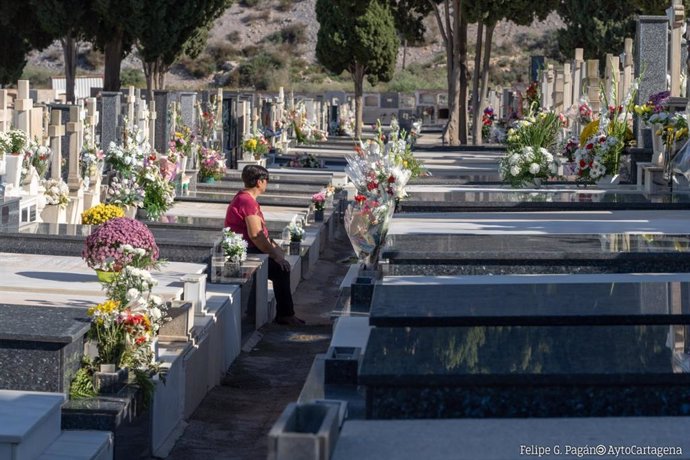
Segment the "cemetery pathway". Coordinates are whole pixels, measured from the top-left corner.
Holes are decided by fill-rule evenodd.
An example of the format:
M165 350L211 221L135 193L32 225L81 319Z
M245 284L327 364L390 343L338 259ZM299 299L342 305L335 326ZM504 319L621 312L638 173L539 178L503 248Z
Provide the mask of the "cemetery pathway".
M299 284L294 297L296 313L308 323L305 327L291 327L269 324L260 330L264 337L249 353L243 352L233 364L219 385L210 391L192 416L184 433L167 458L171 460L221 459L226 460L242 460L265 459L267 455L267 433L287 404L297 400L316 354L326 353L331 337L331 322L329 313L335 307L339 292L339 286L349 267L348 257L355 255L347 238L341 230L338 239L331 241L312 271L310 277Z

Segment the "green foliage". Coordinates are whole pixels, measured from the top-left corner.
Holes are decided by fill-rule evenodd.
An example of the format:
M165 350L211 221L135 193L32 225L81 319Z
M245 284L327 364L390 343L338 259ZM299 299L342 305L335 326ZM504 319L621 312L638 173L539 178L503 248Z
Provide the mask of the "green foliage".
M283 44L298 45L306 43L306 35L305 31L306 27L304 24L299 23L287 26L282 29L267 36L264 40L271 43L278 44Z
M261 3L263 1L261 0L240 0L239 4L242 6L247 7L251 7L249 8L255 7Z
M180 64L189 74L195 78L207 78L216 71L216 63L212 57L212 56L205 54L196 59L192 59L187 57L182 57L179 62Z
M276 70L283 69L286 65L285 58L279 55L265 52L261 52L239 66L238 71L238 82L241 87L253 87L258 90L267 90L271 84L271 76Z
M91 363L85 359L82 363L82 365L76 373L71 383L69 395L71 399L80 399L93 397L98 394L93 385L93 373Z
M15 81L20 78L29 80L32 87L41 88L50 88L52 80L51 79L52 75L50 71L43 68L32 65L27 65L23 70L20 76L18 76L11 81Z
M320 26L317 38L316 53L317 58L322 65L332 72L339 74L345 70L354 73L357 66L363 67L370 84L375 85L378 80L389 81L393 76L399 43L394 26L394 20L389 8L376 0L365 1L347 0L317 0L316 13Z
M141 70L132 68L126 68L121 71L121 82L123 87L133 86L139 88L146 88L146 81L143 73Z
M417 64L412 64L407 69L396 72L393 78L385 87L385 91L411 93L419 89L445 89L447 84L445 69L437 68L430 66L425 66Z

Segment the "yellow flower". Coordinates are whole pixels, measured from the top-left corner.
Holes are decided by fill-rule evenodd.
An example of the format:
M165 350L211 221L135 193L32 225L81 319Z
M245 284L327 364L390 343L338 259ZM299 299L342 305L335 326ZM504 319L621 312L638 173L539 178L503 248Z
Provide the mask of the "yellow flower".
M101 203L101 204L87 210L82 213L82 224L87 225L99 225L111 219L118 217L124 217L124 209L114 205Z

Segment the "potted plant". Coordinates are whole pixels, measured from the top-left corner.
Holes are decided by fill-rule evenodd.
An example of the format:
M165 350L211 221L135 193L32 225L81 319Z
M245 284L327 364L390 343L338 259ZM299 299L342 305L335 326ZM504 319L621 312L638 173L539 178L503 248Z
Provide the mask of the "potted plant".
M41 214L41 218L44 222L53 223L66 223L66 210L67 204L71 201L69 195L69 189L66 183L60 179L52 179L43 181L43 186L45 190L44 194L46 199L46 205Z
M142 206L144 202L145 194L144 190L134 177L123 177L115 176L112 179L106 193L106 202L121 206L124 210L126 217L135 218L137 208Z
M125 215L123 208L119 206L110 204L101 203L82 212L81 216L83 225L99 225L111 219L119 217L124 217Z
M239 276L241 263L246 260L248 244L241 235L235 233L228 227L223 229L221 244L225 259L223 271L223 277L235 277Z
M314 214L315 222L323 222L324 218L324 210L326 198L326 191L323 190L311 196L313 197L311 198L314 208Z
M206 147L202 147L199 152L200 159L199 174L201 182L212 183L222 178L225 173L225 165L223 157L218 151Z
M301 242L305 235L305 230L300 223L293 221L287 227L289 234L289 255L300 255Z
M267 154L269 150L269 146L268 142L262 134L256 131L244 135L242 144L243 152L243 160L246 161L257 160L255 161L261 160L263 156Z
M103 281L112 282L113 273L121 271L127 265L143 269L149 269L158 266L159 251L154 238L149 229L142 223L133 219L123 217L109 220L101 225L90 235L86 238L85 245L82 251L82 257L90 267L98 272L108 272L109 275L99 273Z
M144 191L144 196L141 208L146 211L146 218L154 221L159 219L167 210L171 208L174 202L175 192L174 185L162 175L159 168L155 165L151 164L145 169L140 170L138 178L138 182Z

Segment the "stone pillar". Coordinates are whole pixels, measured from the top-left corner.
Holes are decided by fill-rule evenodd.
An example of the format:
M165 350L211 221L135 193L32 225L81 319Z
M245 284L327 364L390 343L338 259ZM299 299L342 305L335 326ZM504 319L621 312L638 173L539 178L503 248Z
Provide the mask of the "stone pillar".
M149 121L148 124L149 129L148 134L149 143L153 146L155 142L156 136L156 120L157 116L156 109L156 104L154 100L153 100L148 103L150 108L148 116ZM163 151L167 151L167 145L166 147Z
M620 58L611 54L606 54L605 83L606 97L610 105L617 105L622 101L619 97L618 89L615 85L620 83Z
M553 109L553 98L554 76L554 68L553 64L548 64L542 76L542 107L548 110Z
M552 96L553 104L553 110L559 113L565 111L564 104L564 77L563 72L560 71L555 73L554 83Z
M10 111L8 107L9 98L7 90L3 89L0 89L0 132L6 132L10 130L11 122L11 115Z
M100 144L104 151L107 151L111 142L118 144L122 143L120 128L121 106L121 92L101 92L100 123Z
M572 90L573 88L572 99L573 103L579 106L580 100L583 94L584 63L584 50L581 48L576 48L572 71L573 72L572 83Z
M564 63L563 72L563 104L564 110L568 110L574 104L573 98L572 77L571 63Z
M31 131L30 127L31 119L31 110L33 107L33 102L29 96L29 80L19 80L17 85L18 87L18 96L15 103L16 128L25 132L28 136Z
M145 100L139 98L137 99L136 114L137 125L139 129L144 135L147 141L151 144L151 139L149 136L150 132L149 119L150 114Z
M640 81L636 104L643 104L649 100L650 95L667 89L667 72L668 64L666 51L668 47L668 18L664 16L639 16L636 22L636 29L634 63L635 76L639 77L644 71L643 77ZM638 146L651 147L651 130L641 128L638 117L634 117L633 126Z
M221 153L224 147L223 142L223 128L224 130L223 121L223 98L224 96L222 88L218 88L216 94L216 122L215 126L216 132L216 137L220 144Z
M66 130L69 138L69 166L68 183L71 201L68 206L67 213L67 224L78 224L83 208L83 191L82 182L79 172L80 167L79 162L79 155L81 151L83 139L83 111L81 106L71 105L70 110L69 121L66 126Z
M594 113L599 112L601 105L599 82L600 84L599 71L599 60L587 60L586 64L587 91L587 95L590 102L590 105Z
M169 143L171 129L170 131L171 121L168 112L169 103L171 102L170 94L166 91L154 91L155 108L156 112L155 123L155 137L151 140L156 151L161 152L166 151Z
M61 179L62 177L61 167L62 159L62 138L65 134L65 127L62 123L62 114L60 110L55 109L51 111L51 121L48 129L48 133L50 141L50 147L53 153L51 163L51 179Z
M623 68L619 96L620 100L623 100L628 93L632 84L633 78L633 38L626 38L624 42Z
M673 0L672 5L666 11L670 26L671 34L670 32L669 54L670 92L672 97L679 97L681 93L681 51L682 29L685 18L683 0Z
M135 89L133 86L129 86L128 93L126 97L127 113L127 122L126 127L128 131L131 131L135 123L135 106L136 102Z

